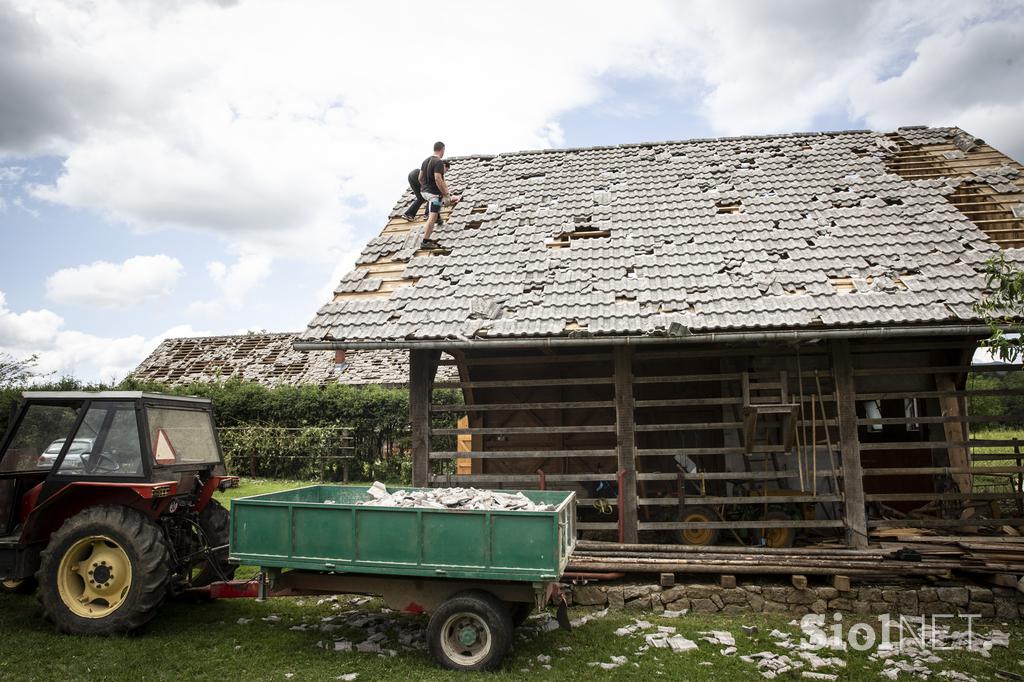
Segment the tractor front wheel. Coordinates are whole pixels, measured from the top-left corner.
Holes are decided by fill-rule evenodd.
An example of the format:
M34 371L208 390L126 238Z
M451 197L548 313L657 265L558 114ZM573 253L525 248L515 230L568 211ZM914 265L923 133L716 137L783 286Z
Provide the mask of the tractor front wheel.
M105 635L126 633L140 628L153 618L167 595L171 575L169 550L160 528L143 514L125 507L102 506L85 510L67 520L52 536L41 556L40 568L36 575L43 611L60 632L79 635Z
M785 527L761 528L754 529L754 545L772 548L786 548L793 547L796 539L796 527ZM792 517L783 509L771 508L764 516L765 521L791 521Z
M718 543L720 532L718 528L688 528L679 530L679 539L682 544L695 546L714 545ZM721 521L719 515L711 507L703 505L685 506L679 516L680 521L686 523L708 523Z

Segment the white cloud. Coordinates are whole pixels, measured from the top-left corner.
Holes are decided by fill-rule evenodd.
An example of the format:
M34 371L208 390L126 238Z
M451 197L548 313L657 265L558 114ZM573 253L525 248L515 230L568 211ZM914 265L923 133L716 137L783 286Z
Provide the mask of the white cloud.
M41 374L53 376L75 376L89 380L121 380L165 338L202 335L208 332L197 332L187 325L175 326L155 336L131 335L123 337L104 337L64 328L64 320L58 315L46 309L16 313L8 308L4 293L0 291L0 352L19 358L38 355L36 370Z
M39 199L97 211L140 229L187 228L221 236L238 253L260 253L332 264L364 239L352 233L355 216L381 218L404 186L404 172L429 152L430 141L444 138L452 155L562 145L560 118L566 112L600 103L611 95L608 83L644 79L663 83L670 107L703 114L716 133L735 134L811 129L851 115L881 129L916 123L962 125L1011 154L1024 155L1024 96L1019 49L1023 12L1020 3L935 0L830 3L802 0L742 2L647 0L622 11L619 2L447 3L435 53L420 53L424 23L421 3L341 3L325 0L303 3L301 12L286 1L131 3L102 0L87 4L17 0L0 10L0 90L16 95L0 99L0 153L56 153L67 157L59 180L32 190ZM623 112L644 113L625 101L609 103Z
M152 256L136 256L119 263L99 261L77 267L61 269L47 278L47 297L57 303L93 305L107 307L134 305L160 298L171 294L184 268L178 259L161 254Z
M238 306L242 305L248 293L264 282L271 274L272 260L269 256L261 254L244 254L234 264L228 265L219 261L207 262L207 270L210 278L219 291L218 297L195 302L188 306L188 314L210 315L218 313L227 306Z

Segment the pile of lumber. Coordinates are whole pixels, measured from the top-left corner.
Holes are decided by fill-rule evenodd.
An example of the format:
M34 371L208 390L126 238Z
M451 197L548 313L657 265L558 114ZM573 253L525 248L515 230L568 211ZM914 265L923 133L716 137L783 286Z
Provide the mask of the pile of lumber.
M963 572L1019 575L1024 573L1024 538L970 536L972 537L913 536L913 540L905 542L898 536L895 542L875 543L865 550L825 546L790 548L760 548L737 546L694 546L663 544L622 544L607 542L579 541L566 571L582 572L745 574L764 574L844 575L854 577L899 576L928 576L951 579L954 572Z
M923 561L956 562L959 566L958 571L971 573L1024 575L1024 538L1011 536L986 536L978 535L940 536L915 535L897 535L893 538L887 538L878 544L882 549L890 552L902 549L911 550L920 554Z

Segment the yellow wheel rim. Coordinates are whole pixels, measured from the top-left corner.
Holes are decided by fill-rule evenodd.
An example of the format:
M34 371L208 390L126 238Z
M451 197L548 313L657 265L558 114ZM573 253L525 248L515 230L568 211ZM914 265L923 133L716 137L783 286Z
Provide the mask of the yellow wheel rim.
M12 590L18 589L20 585L25 581L21 580L11 579L7 579L2 581L2 586L7 589Z
M132 583L131 563L124 549L107 536L97 535L83 538L75 542L63 556L58 570L57 585L59 594L63 602L75 615L85 618L103 618L115 612L124 602Z
M787 546L790 529L786 528L770 528L768 529L762 529L763 536L767 547L776 548Z
M686 543L696 545L709 545L713 537L713 529L683 529L682 534L683 538ZM684 517L682 522L693 523L697 523L707 522L711 521L703 514L692 514Z

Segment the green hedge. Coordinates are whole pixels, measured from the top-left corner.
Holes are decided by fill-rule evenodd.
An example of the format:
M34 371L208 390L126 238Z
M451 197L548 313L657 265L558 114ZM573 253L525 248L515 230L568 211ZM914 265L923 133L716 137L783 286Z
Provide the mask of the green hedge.
M214 384L194 384L177 388L129 380L117 386L87 384L67 379L47 385L34 386L32 390L137 390L206 397L212 399L217 427L246 427L243 432L231 432L225 439L225 452L230 465L243 468L239 473L249 473L250 456L257 460L257 474L286 478L310 478L319 473L319 454L336 451L331 427L350 426L354 458L350 475L363 479L407 480L409 472L408 389L337 385L265 387L254 383L232 380ZM5 432L11 408L20 398L21 388L7 388L0 391L0 426ZM455 390L436 390L433 399L438 404L459 404L462 394ZM453 426L456 416L445 414L435 419L436 426ZM443 443L443 439L434 439L435 446L454 451L454 442ZM340 476L340 466L330 470L332 478ZM281 427L299 430L282 436ZM305 449L309 459L297 457Z

